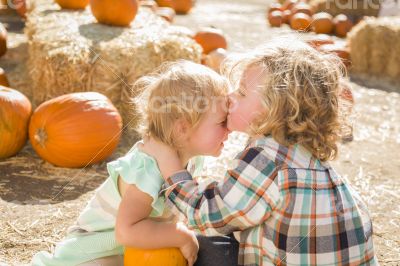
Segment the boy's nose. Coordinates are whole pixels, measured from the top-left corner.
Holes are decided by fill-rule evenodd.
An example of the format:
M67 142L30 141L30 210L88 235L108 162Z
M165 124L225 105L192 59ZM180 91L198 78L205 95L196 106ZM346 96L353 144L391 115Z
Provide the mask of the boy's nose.
M228 95L228 111L231 111L234 107L236 103L236 101L234 92L233 92L229 94Z

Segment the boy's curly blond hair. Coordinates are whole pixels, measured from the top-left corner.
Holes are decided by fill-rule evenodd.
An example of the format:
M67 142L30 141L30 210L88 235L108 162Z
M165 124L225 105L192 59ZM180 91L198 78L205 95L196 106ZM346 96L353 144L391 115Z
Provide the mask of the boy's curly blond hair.
M186 60L181 60L174 62L168 62L163 64L153 73L143 77L136 81L133 87L133 91L138 93L133 102L134 106L139 117L139 126L138 130L142 137L148 136L152 136L169 145L177 147L176 136L174 133L174 127L175 121L182 118L189 123L190 128L196 127L204 115L218 100L225 99L229 86L228 80L209 68Z
M307 148L315 157L322 161L334 159L338 153L337 142L340 136L339 109L338 97L340 80L343 75L343 68L340 59L334 55L322 54L305 43L290 37L275 39L251 53L232 60L227 61L223 72L227 75L234 84L238 85L246 69L253 66L263 67L264 82L259 88L263 96L263 101L266 107L266 114L251 125L252 131L255 135L259 134L270 135L279 143L286 146L300 144Z

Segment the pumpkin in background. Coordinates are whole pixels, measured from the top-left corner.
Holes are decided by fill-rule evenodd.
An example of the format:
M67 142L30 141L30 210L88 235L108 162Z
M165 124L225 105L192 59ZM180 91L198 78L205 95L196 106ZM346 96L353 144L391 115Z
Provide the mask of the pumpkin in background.
M333 19L332 15L329 14L325 12L319 12L321 13L314 14L312 18L312 28L315 33L320 34L328 34L332 32L334 28Z
M290 20L292 15L291 10L284 10L282 13L282 22L286 24L290 24Z
M169 7L157 7L155 13L162 18L171 23L173 22L176 15L176 14L175 10Z
M336 16L333 21L335 28L335 34L339 37L346 37L347 33L352 29L353 25L353 24L349 18L345 15L344 14L340 14Z
M7 49L7 31L3 24L1 22L0 24L0 57L4 55L6 53Z
M151 0L140 0L139 3L140 6L143 7L149 8L154 11L158 8L158 4L155 1Z
M34 149L41 158L57 166L74 168L81 167L101 161L112 154L118 143L120 138L122 125L121 118L117 110L108 99L106 96L96 92L83 92L63 95L42 103L34 112L31 118L29 129L29 138Z
M137 13L138 8L138 4L137 0L90 0L90 5L92 13L99 23L116 26L128 26L132 22L135 17Z
M176 13L181 14L186 14L190 11L194 4L194 1L192 0L156 0L157 4L161 7L169 7L175 10Z
M128 246L125 250L124 259L124 266L161 266L159 265L166 266L187 266L187 261L183 256L178 248L169 248L149 250L142 249L128 248Z
M309 4L302 2L299 3L294 5L291 10L292 14L292 16L298 13L303 13L309 15L310 17L314 14L313 13L311 6Z
M321 45L328 44L333 44L334 42L334 41L331 36L324 34L318 34L314 36L313 36L306 41L309 45L316 49L318 49Z
M348 48L344 42L336 42L333 44L325 44L320 46L319 49L321 52L328 53L332 53L337 55L342 61L345 66L348 67L351 65L351 61L349 48Z
M26 0L12 0L12 4L14 9L16 10L17 14L21 16L22 18L26 18Z
M209 28L204 28L197 32L194 37L193 37L196 42L201 45L203 49L203 53L207 54L212 51L219 48L227 49L227 42L221 30L215 28L207 27Z
M66 9L85 9L88 4L89 4L89 0L55 0L55 1L61 8Z
M0 86L10 87L9 86L9 82L4 70L2 69L4 68L0 68Z
M0 160L14 155L23 148L27 140L29 119L31 114L31 104L27 97L15 90L6 87L0 86Z
M269 13L268 18L268 20L271 26L274 27L280 27L282 25L283 21L283 15L281 11L277 10L276 10Z
M308 15L304 13L297 13L293 15L290 22L291 28L298 31L306 31L309 29L311 22L311 17Z
M300 1L296 0L287 0L283 3L282 7L282 10L291 10L295 4L296 4Z
M282 11L283 9L282 10L282 5L278 3L274 2L269 6L269 8L267 13L267 17L271 12L276 11Z
M220 73L220 69L222 62L226 59L227 55L227 51L226 50L222 48L219 48L215 50L210 52L209 54L204 57L204 64L212 69L217 72Z

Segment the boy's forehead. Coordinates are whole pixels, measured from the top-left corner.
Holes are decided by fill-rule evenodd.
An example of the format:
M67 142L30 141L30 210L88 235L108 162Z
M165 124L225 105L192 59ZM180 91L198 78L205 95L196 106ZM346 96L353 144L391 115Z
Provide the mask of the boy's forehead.
M251 65L243 72L241 82L241 86L242 86L246 89L254 89L265 77L265 70L263 67L256 65Z

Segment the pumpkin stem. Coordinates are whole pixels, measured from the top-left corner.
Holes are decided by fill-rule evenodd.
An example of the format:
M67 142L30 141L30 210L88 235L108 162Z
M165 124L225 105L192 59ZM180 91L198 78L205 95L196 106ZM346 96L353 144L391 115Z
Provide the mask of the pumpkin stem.
M48 138L46 131L42 128L38 128L34 137L35 141L43 148L45 148L45 144Z

